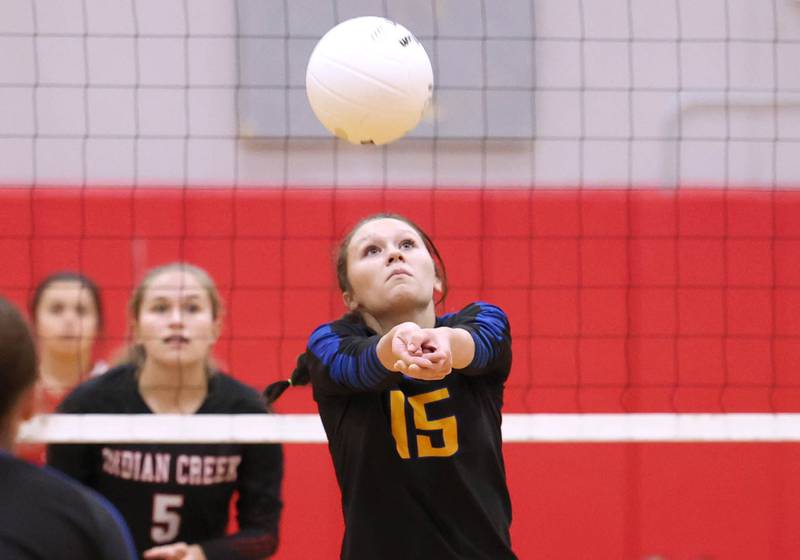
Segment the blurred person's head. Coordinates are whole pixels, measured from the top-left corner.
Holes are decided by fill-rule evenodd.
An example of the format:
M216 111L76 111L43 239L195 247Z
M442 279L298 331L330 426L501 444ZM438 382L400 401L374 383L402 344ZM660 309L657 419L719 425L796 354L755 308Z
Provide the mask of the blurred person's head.
M37 285L30 303L30 312L43 361L47 363L53 361L67 362L86 361L91 355L92 348L103 327L103 308L99 288L91 279L77 272L58 272L45 278ZM81 363L82 371L76 373L82 374L91 367L89 363Z
M32 416L34 407L33 390L37 377L37 360L35 346L29 328L19 312L10 302L0 296L0 446L6 449L10 448L16 435L19 422Z
M165 368L187 369L201 365L211 371L211 352L221 330L222 305L220 296L213 280L205 270L191 264L178 262L160 266L149 271L133 292L128 309L131 335L133 344L129 359L140 367L147 364Z

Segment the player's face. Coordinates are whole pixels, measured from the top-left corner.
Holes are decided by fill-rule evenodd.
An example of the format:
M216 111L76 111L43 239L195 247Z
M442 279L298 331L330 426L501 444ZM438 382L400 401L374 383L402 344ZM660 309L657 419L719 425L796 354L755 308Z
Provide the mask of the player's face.
M136 342L144 346L147 361L152 360L162 366L183 368L204 364L219 334L219 321L214 318L211 300L208 292L190 272L178 270L169 270L151 279L145 292L134 328L134 337Z
M35 321L37 334L42 352L64 357L75 356L82 352L90 350L96 338L99 324L98 312L91 292L78 281L65 280L52 282L43 292L37 307Z
M344 295L350 309L361 309L376 316L386 313L394 313L423 308L433 301L434 289L440 289L441 285L436 275L434 262L421 237L409 224L397 219L383 218L366 222L354 232L347 250L347 274L351 289Z

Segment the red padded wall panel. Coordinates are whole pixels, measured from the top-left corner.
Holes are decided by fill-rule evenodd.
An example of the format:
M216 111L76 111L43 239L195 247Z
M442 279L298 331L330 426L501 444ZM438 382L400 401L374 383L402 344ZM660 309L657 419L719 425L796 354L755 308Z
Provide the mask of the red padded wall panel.
M0 293L24 306L33 282L56 269L82 269L103 285L107 328L98 353L109 357L124 344L127 321L124 310L132 285L148 267L184 258L208 268L220 285L227 304L226 327L216 353L234 375L258 388L289 375L311 329L344 311L331 266L335 239L364 214L384 210L408 214L431 232L444 255L451 281L448 311L480 297L500 304L510 313L516 358L506 394L506 412L798 412L800 401L800 191L644 190L640 191L377 189L301 189L55 188L0 188ZM520 558L702 558L788 558L800 555L800 541L794 528L800 520L797 445L769 444L517 444L505 446L515 517L513 535ZM338 492L325 446L288 445L282 558L328 558L337 556L341 531ZM277 405L279 412L313 412L315 407L308 389L292 389Z

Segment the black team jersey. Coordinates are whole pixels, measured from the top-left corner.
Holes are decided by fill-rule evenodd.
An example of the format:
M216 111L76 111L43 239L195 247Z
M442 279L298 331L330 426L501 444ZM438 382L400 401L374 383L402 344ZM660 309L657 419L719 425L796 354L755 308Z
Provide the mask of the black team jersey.
M77 445L59 444L48 447L48 463L98 491L119 509L129 526L139 552L155 546L179 541L201 545L208 560L229 560L260 559L273 554L277 547L279 518L281 510L282 450L278 444L120 444ZM153 414L139 393L134 366L123 365L80 385L60 404L59 413L98 413ZM257 391L219 372L210 377L207 396L196 414L238 414L267 413ZM237 512L240 532L226 537L230 501L234 491L238 491Z
M134 560L136 555L128 530L119 513L102 498L57 472L33 466L0 450L0 558L7 560Z
M309 367L314 395L326 433L342 496L345 531L340 558L347 560L405 560L413 558L445 560L499 560L516 559L510 545L511 508L502 453L501 416L504 385L511 366L511 344L508 320L501 308L485 303L473 303L457 313L436 318L436 326L458 327L469 331L475 342L475 358L467 368L455 370L441 381L419 381L385 369L379 361L376 349L380 337L353 314L315 329L297 367Z

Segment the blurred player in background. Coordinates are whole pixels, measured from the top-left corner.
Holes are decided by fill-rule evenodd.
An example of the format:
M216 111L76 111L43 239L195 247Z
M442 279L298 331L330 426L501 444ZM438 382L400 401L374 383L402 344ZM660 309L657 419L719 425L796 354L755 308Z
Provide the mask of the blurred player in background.
M336 273L348 312L344 317L315 329L290 381L273 384L266 391L269 401L277 398L288 385L311 383L326 434L342 494L345 529L341 557L346 560L427 558L446 559L484 558L495 560L514 559L509 534L511 511L501 446L501 411L504 387L511 365L511 341L508 321L502 309L486 303L472 303L457 313L436 317L434 293L447 294L446 274L439 252L427 234L404 217L384 214L366 218L347 235L339 249Z
M31 299L29 309L37 341L40 361L36 393L35 413L40 414L52 413L66 394L88 376L100 374L108 368L105 362L92 363L94 345L103 328L103 310L101 294L95 282L86 276L76 272L65 271L51 274L38 283ZM18 454L31 462L41 464L45 463L45 446L41 444L26 444L18 446Z
M34 387L37 377L37 361L33 339L18 311L6 300L0 296L0 497L0 558L19 560L123 560L136 558L129 533L119 515L109 503L79 485L15 458L9 454L20 423L32 416L34 408Z
M102 332L104 320L101 293L95 282L86 276L76 272L60 272L48 276L37 285L29 307L39 345L40 359L40 384L51 395L61 397L87 377L101 373L108 367L104 362L92 363L93 346Z
M131 528L138 551L149 559L221 560L262 559L274 553L278 543L278 527L281 509L282 451L280 444L154 444L52 445L48 450L48 463L100 492L119 508ZM61 403L60 413L191 414L267 413L259 393L214 368L210 354L220 332L222 304L214 282L205 271L189 264L175 263L150 270L133 294L129 307L133 345L127 362L81 385ZM230 499L236 490L239 532L226 536Z

